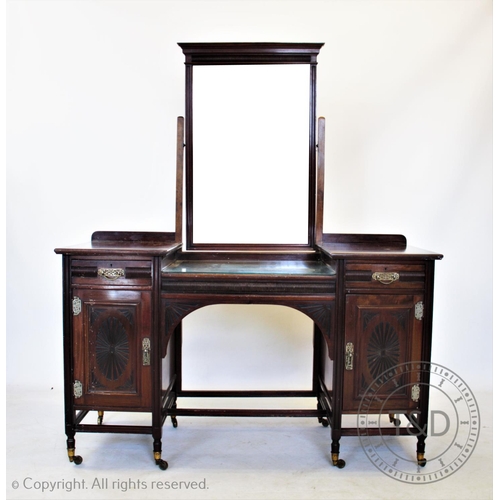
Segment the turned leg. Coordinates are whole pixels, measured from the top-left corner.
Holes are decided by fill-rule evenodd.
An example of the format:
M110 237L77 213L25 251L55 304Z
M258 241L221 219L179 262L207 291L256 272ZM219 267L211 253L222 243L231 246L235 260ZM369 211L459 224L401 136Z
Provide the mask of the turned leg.
M156 465L158 465L161 470L166 470L168 467L168 463L164 460L162 460L161 455L161 440L154 440L154 445L153 449L154 453L154 458Z
M346 464L344 460L339 458L340 444L340 431L336 432L332 432L332 436L331 453L332 464L340 469L344 468Z
M420 467L424 467L426 465L427 461L425 458L425 436L420 435L417 439L417 462Z
M417 463L420 467L424 467L428 461L425 458L425 444L427 423L426 419L423 418L421 413L417 413L415 414L407 414L406 416L411 424L415 430L415 434L417 438L417 445L416 449L417 459Z
M67 450L69 461L74 463L77 465L81 464L83 461L82 457L78 455L75 455L75 439L73 438L68 438L67 441Z

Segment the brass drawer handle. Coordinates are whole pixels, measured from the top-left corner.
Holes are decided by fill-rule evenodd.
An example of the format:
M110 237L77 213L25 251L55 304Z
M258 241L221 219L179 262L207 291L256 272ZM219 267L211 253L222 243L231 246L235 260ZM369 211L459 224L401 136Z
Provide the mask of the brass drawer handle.
M372 275L372 279L376 281L378 281L383 284L390 284L398 280L399 280L399 274L395 272L374 272Z
M119 278L125 277L125 273L124 269L120 268L99 268L98 271L98 276L102 277L109 280L115 280Z

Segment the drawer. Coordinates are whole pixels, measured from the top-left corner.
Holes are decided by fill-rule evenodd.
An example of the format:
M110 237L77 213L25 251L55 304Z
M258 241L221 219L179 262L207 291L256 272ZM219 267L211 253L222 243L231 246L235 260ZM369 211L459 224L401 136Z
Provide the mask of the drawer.
M347 289L368 289L372 290L391 289L423 289L425 284L425 268L424 264L384 263L369 263L347 262L345 269L345 281Z
M71 284L84 285L141 286L151 286L152 282L152 264L150 260L110 260L76 259L72 261L71 270Z

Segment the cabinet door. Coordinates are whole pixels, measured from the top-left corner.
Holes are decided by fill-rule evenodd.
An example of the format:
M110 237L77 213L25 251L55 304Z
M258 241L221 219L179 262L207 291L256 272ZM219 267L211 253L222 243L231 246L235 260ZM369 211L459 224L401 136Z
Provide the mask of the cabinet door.
M343 408L345 412L358 412L359 406L370 385L385 372L401 364L413 361L417 362L421 360L422 330L422 323L420 315L415 313L415 305L423 300L421 295L401 295L364 294L360 295L348 295L346 303L345 362ZM418 409L418 401L411 387L419 381L411 379L416 375L405 372L395 378L394 384L385 384L381 389L377 389L377 399L371 402L371 409L387 412Z
M73 295L76 306L73 325L73 344L75 395L75 407L83 409L119 409L148 410L151 406L151 368L150 364L151 328L151 303L150 292L119 290L105 290L75 289Z

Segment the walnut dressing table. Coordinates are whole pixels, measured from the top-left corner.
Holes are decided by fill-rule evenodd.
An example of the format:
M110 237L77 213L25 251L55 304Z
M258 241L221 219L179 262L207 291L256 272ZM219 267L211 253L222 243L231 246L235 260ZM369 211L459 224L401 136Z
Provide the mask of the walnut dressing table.
M342 426L342 414L358 414L363 397L371 383L391 368L406 362L430 361L435 260L443 258L439 254L408 247L404 235L378 235L330 234L323 233L324 119L316 120L316 66L321 44L257 43L180 44L186 59L186 118L178 120L178 140L175 232L157 233L95 232L89 245L55 249L63 258L64 359L65 382L65 425L69 460L79 465L83 459L74 453L76 432L151 433L155 463L164 471L168 464L162 457L162 427L168 416L175 428L180 416L280 416L313 417L330 430L332 464L340 468L346 464L339 456L341 436L357 435L358 429ZM291 154L303 163L295 194L265 208L265 216L260 219L255 206L265 203L264 194L242 208L249 211L248 221L257 220L256 229L245 223L255 242L231 242L234 228L210 241L210 222L198 200L203 199L204 171L217 168L229 156L229 169L237 169L240 160L222 153L227 149L216 137L207 142L216 145L213 152L198 138L204 129L195 125L196 118L210 112L211 100L203 104L203 96L195 93L197 79L205 75L194 68L257 68L296 67L306 68L306 105L291 114L307 118L296 130L306 135L304 142L287 139L297 132L292 131L272 141L284 140L282 151L300 142L301 151ZM201 307L216 304L264 304L288 306L301 312L313 320L313 370L310 390L237 391L185 390L182 385L182 355L182 319ZM399 428L395 414L404 414L417 429L426 429L429 397L425 380L403 373L404 382L382 409L396 425L382 429L384 434L412 434L412 428ZM183 397L296 397L313 398L316 409L245 409L183 408ZM104 422L104 411L150 412L152 425L115 425ZM280 238L295 205L307 213L291 217L300 232ZM418 465L424 465L425 433L415 433ZM285 73L285 83L278 84L269 102L277 102L290 82L290 73ZM259 183L273 182L267 171L281 168L274 159L265 166L265 177ZM182 201L185 188L185 244L182 243ZM274 199L288 185L281 182L270 189ZM260 140L239 132L255 150ZM265 222L270 222L272 237L258 231ZM227 213L239 209L233 202L222 201ZM270 75L263 86L270 92L276 77ZM97 412L97 422L88 423L88 412ZM225 179L229 170L219 170L213 176ZM203 152L215 160L205 165ZM375 401L369 411L381 412ZM248 100L252 92L239 92ZM196 115L197 106L208 107ZM226 123L232 115L221 113ZM291 102L284 100L285 113ZM221 84L223 96L229 91Z

